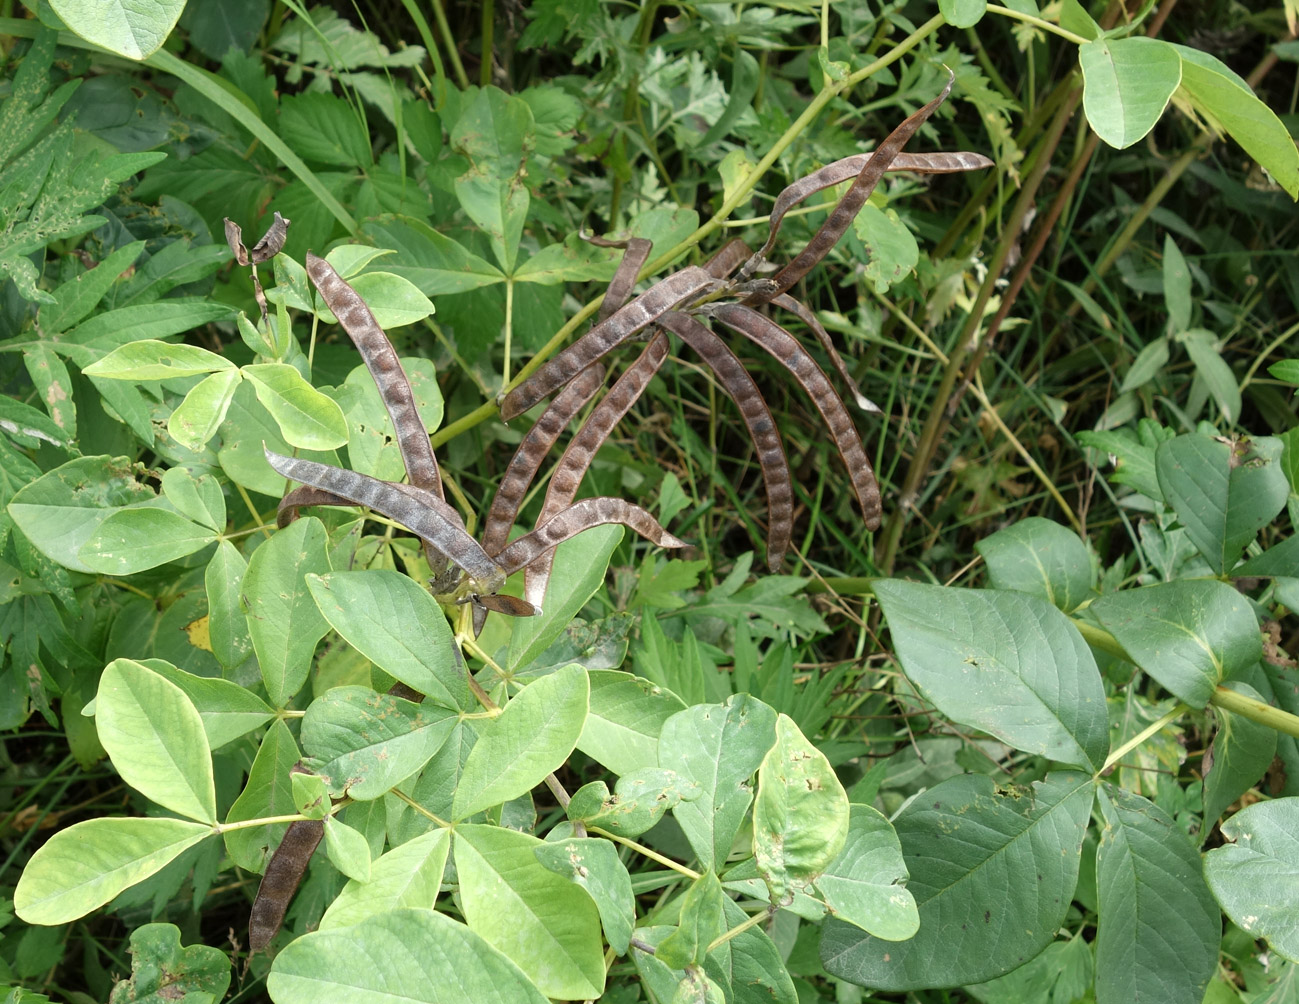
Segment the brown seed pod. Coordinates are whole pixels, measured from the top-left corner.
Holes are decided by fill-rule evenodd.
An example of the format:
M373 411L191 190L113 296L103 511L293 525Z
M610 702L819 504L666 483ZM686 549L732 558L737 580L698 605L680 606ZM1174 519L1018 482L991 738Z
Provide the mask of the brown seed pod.
M693 317L679 312L667 312L659 321L660 325L676 334L700 356L736 404L752 438L767 492L769 514L767 563L772 572L778 569L789 545L792 530L793 496L789 467L773 418L759 389L738 359L718 336Z
M612 349L654 323L663 313L710 290L717 281L702 268L690 266L662 280L640 296L623 306L541 367L505 397L501 404L501 415L507 421L521 414L565 384Z
M752 256L752 252L742 240L734 239L726 244L707 261L702 266L709 275L717 279L722 279L727 277L744 262Z
M662 365L668 354L668 339L660 332L652 338L635 362L630 365L596 406L570 442L551 476L541 514L538 519L538 527L571 505L577 494L584 476L599 449L613 429L640 396L652 377ZM528 568L525 574L524 598L538 608L542 604L554 557L548 553L540 556L536 564Z
M498 558L508 574L531 565L541 557L550 553L555 547L581 532L595 526L617 523L628 527L658 546L672 548L685 546L683 542L663 529L647 510L621 499L609 497L597 497L580 500L549 519L534 531L511 542Z
M322 820L298 820L291 823L279 845L269 859L251 909L249 924L249 949L252 954L261 951L269 945L280 928L288 906L304 875L311 857L323 837L324 828Z
M411 484L435 493L440 499L444 498L438 467L426 429L419 415L410 384L391 343L364 301L327 261L308 252L306 259L306 270L325 302L356 346L375 382L394 427L400 452Z
M742 304L723 304L712 312L724 325L752 340L783 365L811 398L819 411L845 463L868 529L877 530L881 516L881 499L878 484L850 415L824 374L794 337L773 321Z
M608 248L623 248L624 252L614 276L606 290L597 316L598 322L602 322L624 305L634 288L643 267L652 249L652 242L646 239L633 237L625 240L608 240L592 235L582 234L582 239L596 246Z
M787 294L780 294L772 299L772 303L793 313L811 329L824 350L828 354L840 377L851 392L858 407L865 412L877 414L883 413L880 408L863 395L826 330L814 313L802 303Z

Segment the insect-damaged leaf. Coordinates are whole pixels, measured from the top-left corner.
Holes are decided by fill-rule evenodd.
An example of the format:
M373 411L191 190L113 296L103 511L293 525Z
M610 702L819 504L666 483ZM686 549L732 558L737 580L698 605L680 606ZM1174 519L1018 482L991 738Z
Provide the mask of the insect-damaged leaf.
M635 903L630 875L618 855L615 845L607 839L569 838L561 841L541 843L533 847L533 852L543 866L585 890L597 907L607 940L616 953L625 955L634 928Z

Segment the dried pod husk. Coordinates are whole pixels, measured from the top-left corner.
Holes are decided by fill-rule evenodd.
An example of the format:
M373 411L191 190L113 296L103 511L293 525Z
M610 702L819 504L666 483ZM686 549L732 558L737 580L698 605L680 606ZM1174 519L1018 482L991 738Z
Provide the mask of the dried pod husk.
M799 301L787 294L780 294L771 301L774 305L792 312L811 329L824 350L829 356L840 377L852 394L855 402L860 409L868 413L881 414L882 410L861 392L856 382L850 374L844 361L834 345L829 334L812 311Z
M633 237L623 240L609 240L585 233L580 235L586 242L599 247L625 249L613 278L607 288L598 313L598 322L603 322L627 301L652 250L652 242L646 239Z
M727 277L746 261L752 257L752 253L748 246L741 239L733 239L726 244L701 266L715 279L722 279Z
M552 552L555 547L586 529L601 525L617 523L628 527L658 546L673 548L685 546L684 542L667 532L647 510L621 499L610 497L597 497L580 500L549 519L535 530L511 542L498 558L508 574L531 565L540 558Z
M273 221L271 226L249 252L248 256L253 264L260 264L273 258L281 252L286 241L288 227L291 222L277 211L273 215Z
M744 302L751 306L766 302L787 291L811 271L839 241L905 144L939 105L946 99L955 77L949 79L939 96L911 115L882 141L856 177L849 189L830 212L826 220L801 252L762 289L749 295ZM742 272L745 276L768 255L773 245L779 221L773 218L772 229L767 241Z
M225 237L238 265L247 267L251 263L248 252L242 241L242 228L227 217L223 221Z
M596 364L582 372L559 393L522 440L500 481L484 526L482 542L485 551L490 555L496 554L504 547L521 505L536 474L556 440L572 419L591 399L603 383L605 373L603 365Z
M299 458L285 457L264 448L267 460L272 468L287 478L324 491L355 504L364 506L408 528L449 561L465 571L475 584L475 592L494 593L506 578L499 566L467 532L458 514L429 491L412 486L386 482L352 471Z
M721 323L743 335L761 347L786 368L809 396L819 411L845 463L867 527L872 530L878 529L881 516L881 496L876 478L849 413L824 374L795 338L772 320L741 304L727 304L716 307L713 313Z
M714 288L717 281L702 268L690 266L664 279L599 323L571 345L548 361L504 398L501 404L501 415L507 421L521 414L565 384L612 349L651 325L665 312Z
M534 616L539 613L536 607L521 598L503 594L493 594L489 595L473 595L470 600L485 612L494 611L508 616L519 617Z
M311 858L323 836L323 820L298 820L290 823L281 842L269 859L251 909L249 924L249 952L254 953L265 950L280 929L288 906L302 879Z
M394 427L400 452L411 484L444 498L438 467L427 431L419 415L410 384L391 343L364 301L326 260L309 253L306 258L306 270L325 302L354 343L374 380Z
M551 476L542 510L537 523L538 528L572 503L576 496L584 476L600 447L641 394L667 357L669 345L666 336L659 332L650 341L636 361L629 366L596 406L570 442ZM535 606L541 607L554 558L546 553L525 574L524 598Z
M793 515L793 493L789 467L773 418L758 387L738 359L719 337L696 319L680 312L668 312L658 321L662 327L676 334L700 356L738 407L754 444L768 498L768 520L767 563L772 572L778 569L790 543Z

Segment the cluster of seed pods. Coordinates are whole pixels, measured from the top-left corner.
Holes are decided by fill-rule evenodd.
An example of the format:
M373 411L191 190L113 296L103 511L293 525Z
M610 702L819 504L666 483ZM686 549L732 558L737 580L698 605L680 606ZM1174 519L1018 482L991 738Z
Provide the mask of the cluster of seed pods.
M576 500L581 483L598 450L669 356L669 331L697 354L735 403L754 444L768 498L768 565L775 570L791 544L793 514L792 478L774 419L755 381L728 345L700 319L708 318L748 339L782 364L815 404L845 464L867 528L877 529L882 514L879 486L849 411L821 368L785 328L758 310L768 304L791 312L811 329L861 409L876 410L857 389L829 336L812 312L787 293L838 243L886 171L943 174L988 168L993 162L975 153L904 154L901 149L949 93L950 81L938 97L907 118L872 152L836 161L786 187L774 203L767 240L757 252L734 240L703 265L683 268L632 299L632 292L652 246L640 237L616 242L587 238L595 244L624 249L593 328L539 368L501 401L501 414L508 422L554 394L553 400L527 432L506 469L486 517L481 544L470 535L458 513L445 501L439 470L408 381L394 349L363 300L324 259L307 254L307 274L358 349L372 375L395 428L409 483L387 482L349 470L265 451L275 471L300 484L280 501L278 523L286 526L304 506L364 506L408 528L422 540L432 571L433 594L473 605L475 629L480 631L488 609L519 617L538 613L545 595L555 546L587 528L608 523L624 524L660 547L684 546L641 507L611 496ZM322 833L319 821L294 822L270 860L251 913L250 949L258 952L272 940ZM615 348L636 339L647 344L590 412L555 465L535 529L510 542L509 536L531 484L558 438L602 388L607 372L601 360ZM814 193L850 180L850 187L803 250L770 278L752 278L768 260L787 212ZM522 568L525 575L523 599L497 593L507 577ZM277 244L283 244L283 228L276 214Z

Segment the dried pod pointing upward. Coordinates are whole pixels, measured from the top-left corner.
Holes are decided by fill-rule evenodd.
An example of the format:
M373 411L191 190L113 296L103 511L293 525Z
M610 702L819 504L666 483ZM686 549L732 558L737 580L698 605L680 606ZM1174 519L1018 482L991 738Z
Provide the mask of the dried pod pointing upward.
M552 517L535 530L511 542L499 556L502 567L509 573L528 567L539 558L551 552L555 547L586 529L601 525L617 523L628 527L658 546L670 548L684 547L685 543L669 533L643 508L621 499L609 497L596 497L581 500Z

